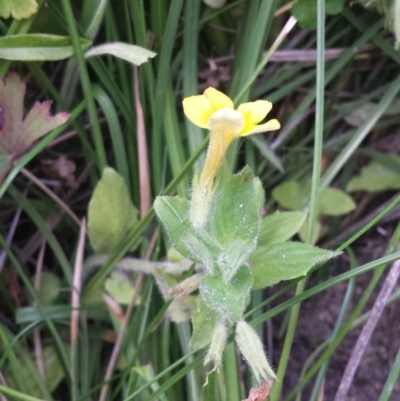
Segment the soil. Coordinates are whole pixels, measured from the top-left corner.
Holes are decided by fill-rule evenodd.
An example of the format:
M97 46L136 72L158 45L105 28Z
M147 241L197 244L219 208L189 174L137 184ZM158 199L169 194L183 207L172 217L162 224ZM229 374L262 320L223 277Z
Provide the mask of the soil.
M304 364L320 344L330 338L347 289L347 283L342 283L304 302L301 307L296 334L293 344L290 359L288 363L286 377L282 387L284 397L297 385ZM376 327L358 368L346 401L370 401L378 400L400 346L400 323L399 302L394 302L386 307ZM363 326L362 324L348 333L332 357L326 375L322 400L327 401L333 400L352 351ZM371 238L364 240L356 245L356 255L361 255L356 259L359 265L383 256L387 244L385 239L375 231L369 235L374 235L374 246L371 247ZM278 363L284 339L277 336L282 323L283 316L279 316L272 320L274 348L273 363L276 368ZM367 286L372 276L372 272L357 278L350 310L351 311ZM348 269L344 258L339 258L328 269L332 275L337 275ZM308 386L303 389L302 400L308 400L314 383L314 377ZM392 394L391 400L400 400L400 381L398 381ZM379 284L363 312L371 308L380 289ZM309 282L309 287L318 284L316 280ZM380 281L386 278L387 269Z

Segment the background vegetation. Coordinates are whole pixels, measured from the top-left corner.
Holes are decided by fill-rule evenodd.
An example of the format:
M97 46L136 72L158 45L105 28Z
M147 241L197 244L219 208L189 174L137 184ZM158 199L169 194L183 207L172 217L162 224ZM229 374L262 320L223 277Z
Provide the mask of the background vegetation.
M282 130L232 145L225 168L236 171L247 163L262 180L266 193L266 211L308 209L315 222L308 238L300 231L300 237L326 248L344 250L342 257L312 273L308 279L254 294L247 318L264 340L280 381L274 386L270 399L333 399L337 389L351 386L353 400L378 399L383 401L400 395L396 382L400 372L399 313L377 330L380 343L387 347L382 360L372 356L365 381L352 380L359 363L353 357L343 373L357 338L356 356L362 355L387 302L398 308L399 289L395 290L399 267L391 264L398 258L400 185L399 130L400 55L394 49L395 39L378 13L353 3L328 1L325 14L323 1L318 1L319 14L313 12L317 3L306 1L295 4L277 0L229 1L217 9L196 0L38 1L39 11L25 20L0 19L1 40L12 35L41 33L69 37L66 48L76 55L59 61L32 61L27 43L0 46L14 50L12 60L0 59L0 76L13 69L27 81L26 110L37 100L53 99L53 112L70 112L68 123L37 142L19 156L1 186L0 327L0 398L23 400L201 400L242 400L254 384L232 342L225 356L223 372L212 376L203 394L206 371L202 366L203 353L189 351L190 322L173 323L165 312L168 306L151 275L129 272L110 281L115 264L127 255L146 261L164 261L169 245L154 216L151 204L157 194L187 195L194 169L202 160L208 135L183 118L181 99L200 93L209 86L218 87L238 103L265 98L275 103L269 117L279 118ZM113 248L108 261L99 263L85 233L88 203L106 165L112 167L122 176L139 215L126 236ZM139 67L112 55L85 58L83 54L92 41L94 45L115 42L133 44L154 51L157 56ZM324 325L318 344L307 344L305 326L316 332ZM286 26L293 12L302 25ZM61 51L44 43L45 52ZM104 224L112 226L112 219L105 215ZM321 313L329 311L323 325ZM117 297L126 291L128 300ZM334 293L334 305L327 300Z

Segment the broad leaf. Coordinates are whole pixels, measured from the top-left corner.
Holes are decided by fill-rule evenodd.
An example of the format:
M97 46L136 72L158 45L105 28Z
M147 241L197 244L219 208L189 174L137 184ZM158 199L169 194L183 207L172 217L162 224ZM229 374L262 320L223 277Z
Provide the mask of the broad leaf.
M310 198L310 183L302 186L298 183L294 181L287 181L274 188L272 192L272 197L284 207L290 210L300 210L306 206ZM340 190L335 188L327 188L319 195L318 204L318 214L335 216L345 214L355 209L355 204L351 198L347 194Z
M304 208L309 198L310 189L309 185L301 187L296 181L288 181L279 185L273 189L272 193L272 197L280 204L286 208L290 210L300 210Z
M258 248L250 257L254 282L253 288L257 289L271 286L283 280L290 280L306 275L311 268L316 265L339 255L340 253L317 248L307 244L292 242L288 242L280 244L269 245Z
M196 350L203 348L208 345L211 341L213 333L220 319L219 314L209 309L205 304L201 296L197 296L197 302L196 307L194 311L192 320L193 328L193 332L190 341L189 345L191 349Z
M327 233L323 231L323 227L320 222L317 218L314 223L312 236L311 240L311 244L315 244L321 236ZM304 242L306 242L307 238L308 225L308 221L306 219L304 223L301 227L299 231L299 235L300 239Z
M223 320L227 320L235 322L239 321L242 317L245 310L248 304L250 292L253 284L253 279L250 271L248 267L243 264L236 272L236 273L230 282L225 282L222 276L217 274L213 276L209 275L206 276L201 279L199 289L204 301L208 308L219 313Z
M134 286L129 280L127 276L122 274L118 270L114 270L111 274L105 281L105 289L110 296L117 302L122 305L129 305L132 299L134 291Z
M319 197L318 202L318 213L324 215L336 216L346 214L354 210L356 206L352 198L340 189L334 188L327 188L322 191Z
M72 57L74 55L74 51L70 37L44 34L22 34L20 35L11 35L0 38L0 58L9 60L22 61L53 61L60 60ZM83 38L79 39L82 50L85 50L90 46L91 42Z
M149 60L149 58L154 58L156 55L156 53L144 48L134 45L118 42L113 43L109 43L98 46L93 48L89 50L85 53L85 57L87 58L95 56L107 55L111 55L129 62L135 65L139 66Z
M272 215L265 217L262 221L258 238L258 246L268 245L285 242L298 232L305 221L308 211L285 212L277 212Z
M251 169L247 167L239 173L233 176L215 194L215 205L209 217L210 223L206 227L210 235L214 234L222 250L218 257L218 266L222 273L224 282L228 282L233 277L240 266L256 246L259 224L260 206L263 202L259 182L253 180Z
M36 13L38 9L38 3L34 0L0 0L0 17L7 19L11 16L16 20L25 19Z
M61 282L58 276L50 272L42 272L40 279L40 285L38 293L38 296L40 300L42 305L51 305L55 301L58 296L60 292L61 286Z
M298 20L300 27L304 29L317 29L317 0L297 0L292 8L292 13ZM325 0L325 9L327 14L335 15L341 12L344 4L344 0Z
M6 371L5 378L6 381L11 388L18 388L16 380L14 379L17 375L19 377L18 384L21 384L20 391L33 397L33 399L47 399L46 394L53 391L59 384L65 376L65 372L59 359L59 357L55 347L48 345L43 347L42 352L43 364L46 377L46 384L39 382L38 376L41 377L35 371L37 368L33 355L19 347L19 351L12 364L9 364L10 370ZM69 352L69 347L65 346L65 353ZM46 386L46 392L42 389Z
M106 167L103 172L103 176L97 185L93 193L88 209L88 233L91 244L96 253L110 254L114 252L123 241L131 230L135 227L138 222L137 216L138 212L132 203L124 180L116 171L109 167Z
M30 112L24 117L24 97L26 88L25 84L16 73L10 72L4 80L0 80L0 183L4 178L14 160L25 153L35 141L44 135L65 123L70 116L66 113L59 113L54 116L50 116L50 109L51 101L46 101L42 103L36 102Z
M215 260L217 260L220 250L214 238L210 236L207 232L198 232L192 227L189 216L189 203L186 199L178 197L158 196L153 205L158 217L164 225L169 236L173 246L186 258L199 263L203 263L211 274L214 270Z
M361 191L375 192L387 190L393 190L400 189L400 175L388 167L381 164L376 161L373 161L363 168L360 175L351 179L348 184L346 189L348 192ZM400 166L400 156L389 156L394 162Z

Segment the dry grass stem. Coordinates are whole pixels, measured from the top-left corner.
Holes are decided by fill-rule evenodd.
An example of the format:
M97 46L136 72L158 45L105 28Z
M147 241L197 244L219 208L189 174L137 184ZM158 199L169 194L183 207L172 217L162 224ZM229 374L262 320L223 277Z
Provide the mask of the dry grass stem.
M368 319L357 341L347 365L340 384L334 399L336 401L342 401L346 399L348 392L350 388L356 372L366 348L385 307L388 300L400 276L400 260L397 260L392 266L375 301Z

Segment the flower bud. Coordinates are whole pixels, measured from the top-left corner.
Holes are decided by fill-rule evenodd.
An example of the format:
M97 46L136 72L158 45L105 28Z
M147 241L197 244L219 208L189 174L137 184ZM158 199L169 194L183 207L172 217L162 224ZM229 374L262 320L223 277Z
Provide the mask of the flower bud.
M217 325L212 336L211 343L210 345L204 361L204 365L209 364L207 363L212 362L214 366L214 370L219 369L222 364L222 357L225 347L227 339L227 330L224 324L220 322Z
M236 333L235 338L240 351L250 366L258 381L262 383L265 379L268 383L272 383L276 378L275 374L267 361L261 341L257 334L251 326L243 320L238 322L236 329Z

